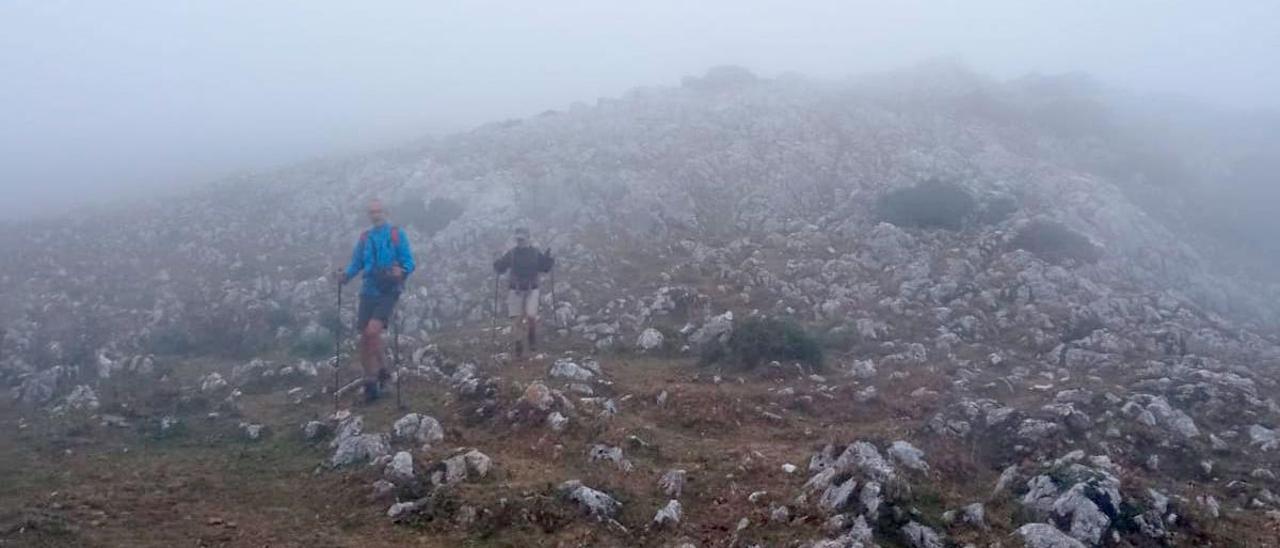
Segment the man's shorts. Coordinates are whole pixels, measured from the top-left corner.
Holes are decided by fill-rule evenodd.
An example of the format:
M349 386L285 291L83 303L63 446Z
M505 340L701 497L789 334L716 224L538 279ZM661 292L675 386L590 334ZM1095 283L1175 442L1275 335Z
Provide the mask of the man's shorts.
M378 319L385 327L388 323L399 296L398 294L383 294L376 296L361 295L358 308L357 330L363 331L371 319Z
M528 290L519 290L513 289L509 290L507 303L509 316L513 318L521 316L527 316L531 318L536 318L538 314L539 296L539 291L537 288Z

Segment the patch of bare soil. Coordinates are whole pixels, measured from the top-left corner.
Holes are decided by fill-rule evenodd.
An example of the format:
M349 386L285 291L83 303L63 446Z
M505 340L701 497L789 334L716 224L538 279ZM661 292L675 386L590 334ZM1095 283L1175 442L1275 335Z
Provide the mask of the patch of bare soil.
M434 494L425 510L399 525L385 516L391 501L371 499L371 485L381 470L366 466L334 471L321 466L329 454L328 442L304 442L298 426L333 413L333 400L321 395L295 405L277 389L243 395L238 416L209 417L205 410L180 413L182 434L161 438L149 426L161 411L145 406L176 387L138 387L129 399L135 412L127 428L106 426L88 418L52 418L44 411L0 403L0 546L665 546L688 540L700 546L777 545L824 537L821 516L793 502L805 480L809 455L826 444L866 440L882 445L898 439L913 439L925 452L931 471L913 480L911 498L924 517L980 500L987 504L990 531L959 531L951 540L982 543L1010 538L1015 503L990 495L999 471L986 466L982 446L949 438L919 435L925 421L945 405L945 375L922 369L904 379L876 379L880 397L861 404L853 396L863 386L848 378L819 379L770 371L743 375L705 370L686 359L615 356L600 359L608 382L595 384L598 396L615 400L620 413L607 419L585 405L564 432L510 422L504 416L529 382L546 379L550 357L508 364L473 349L482 374L497 376L497 407L477 418L477 402L460 397L442 383L413 378L404 384L404 409L395 408L394 399L352 410L364 416L367 431L388 431L392 422L409 410L438 417L446 429L445 443L414 455L421 469L463 447L474 447L493 458L496 470L486 478ZM595 522L561 499L555 487L572 478L615 496L624 505L615 525ZM649 527L655 511L668 501L657 481L670 468L687 470L682 523L668 530ZM1276 523L1249 523L1228 517L1203 538L1275 539ZM635 468L625 473L609 462L590 462L586 452L596 442L621 447ZM247 441L236 425L241 419L265 424L268 434L262 441ZM779 525L768 520L772 505L791 505L792 519ZM794 474L783 471L784 463L800 467ZM752 525L737 529L743 517Z

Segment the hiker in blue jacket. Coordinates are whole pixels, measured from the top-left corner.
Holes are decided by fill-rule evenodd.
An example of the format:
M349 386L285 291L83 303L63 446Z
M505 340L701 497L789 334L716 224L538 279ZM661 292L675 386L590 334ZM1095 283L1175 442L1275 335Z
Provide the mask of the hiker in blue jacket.
M382 385L391 377L383 364L382 335L404 286L405 279L416 269L408 240L403 231L388 222L382 203L376 199L369 202L368 213L372 227L363 232L354 248L349 266L337 275L339 284L345 284L359 274L363 274L358 310L357 328L360 333L360 356L364 374L364 395L367 402L379 398Z

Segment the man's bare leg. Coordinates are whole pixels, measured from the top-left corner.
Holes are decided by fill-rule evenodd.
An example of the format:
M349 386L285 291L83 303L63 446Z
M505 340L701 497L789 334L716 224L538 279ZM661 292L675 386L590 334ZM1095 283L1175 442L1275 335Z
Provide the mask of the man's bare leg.
M527 334L528 347L531 353L536 352L537 336L537 319L533 316L526 316L527 328Z
M517 358L522 357L526 335L524 317L520 315L512 316L512 340L514 352Z
M382 369L383 355L381 345L381 337L384 326L380 320L370 319L361 335L361 358L365 384L377 383L379 379L379 373Z

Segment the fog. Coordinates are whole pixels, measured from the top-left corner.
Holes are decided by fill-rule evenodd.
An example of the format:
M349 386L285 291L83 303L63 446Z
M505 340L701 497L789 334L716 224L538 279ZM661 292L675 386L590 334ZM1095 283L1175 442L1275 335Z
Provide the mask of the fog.
M673 84L714 64L740 64L766 76L793 71L824 78L894 68L937 57L958 58L976 70L1003 79L1030 73L1087 72L1108 85L1143 93L1173 94L1234 108L1277 108L1279 100L1280 3L1234 2L1226 9L1197 3L1139 2L875 2L655 1L623 3L581 2L284 2L81 2L11 0L0 5L0 185L0 217L27 217L285 164L320 155L358 151L620 93L637 85Z

